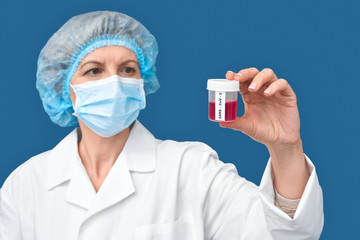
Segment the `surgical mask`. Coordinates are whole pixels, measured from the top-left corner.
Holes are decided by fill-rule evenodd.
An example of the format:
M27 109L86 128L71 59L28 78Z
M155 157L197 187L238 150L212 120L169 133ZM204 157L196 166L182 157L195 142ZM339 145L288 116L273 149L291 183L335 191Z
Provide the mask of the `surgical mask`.
M74 91L76 98L73 115L79 117L83 123L100 136L105 137L109 137L114 135L129 127L132 122L136 120L141 109L144 109L146 105L143 79L125 78L115 75L111 76L111 77L103 79L91 81L75 85L70 85Z

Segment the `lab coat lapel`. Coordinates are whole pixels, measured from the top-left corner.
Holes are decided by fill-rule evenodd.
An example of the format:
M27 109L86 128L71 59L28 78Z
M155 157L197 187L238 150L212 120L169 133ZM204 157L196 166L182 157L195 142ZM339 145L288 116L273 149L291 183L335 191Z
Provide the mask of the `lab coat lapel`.
M122 151L109 172L102 185L97 193L93 203L90 207L86 218L88 218L96 213L113 205L121 201L123 201L133 193L135 192L135 187L131 175L131 171L144 173L147 172L152 172L155 170L156 162L156 144L156 140L153 136L141 123L136 120L131 130L125 145Z
M69 202L84 208L89 209L96 195L96 192L92 184L90 179L87 174L86 170L82 163L79 163L76 170L71 178L66 197L66 200ZM80 158L79 161L81 161Z
M50 157L48 161L47 172L47 190L50 191L57 186L62 183L70 179L74 174L77 169L78 164L76 161L76 155L78 155L77 146L77 131L75 128L71 133L67 135L64 139L53 148L50 153Z
M135 188L125 159L125 154L122 152L117 159L108 174L97 193L93 203L90 208L88 212L87 217L89 217L104 209L109 207L121 201L126 198L130 195L135 192Z
M65 198L68 202L84 208L88 210L87 216L89 217L104 209L113 205L126 198L136 191L132 179L131 172L138 172L143 173L154 172L156 165L156 139L141 123L136 120L131 130L125 145L122 151L109 172L98 192L96 193L94 188L83 164L82 163L78 153L77 133L76 128L54 148L51 153L51 158L48 167L48 189L49 191L65 181L70 180L67 192Z
M48 163L48 172L47 187L49 191L66 181L70 180L67 192L65 197L66 201L86 209L88 209L93 201L96 193L78 154L78 136L77 129L74 129L71 133L62 140L51 152L51 156Z

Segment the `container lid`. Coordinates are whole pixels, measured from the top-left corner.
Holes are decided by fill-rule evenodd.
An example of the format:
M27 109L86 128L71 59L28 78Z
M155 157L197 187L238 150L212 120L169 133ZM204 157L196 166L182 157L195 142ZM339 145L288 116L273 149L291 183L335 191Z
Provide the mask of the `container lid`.
M207 90L216 91L239 91L239 82L235 80L221 79L208 79L207 84Z

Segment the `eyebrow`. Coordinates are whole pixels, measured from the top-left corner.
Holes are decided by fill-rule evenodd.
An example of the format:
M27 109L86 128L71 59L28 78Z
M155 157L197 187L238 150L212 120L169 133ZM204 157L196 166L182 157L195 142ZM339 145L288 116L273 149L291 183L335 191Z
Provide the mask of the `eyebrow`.
M85 65L93 63L92 64L104 65L103 64L103 62L95 61L96 60L91 60L89 61L88 61L79 66L79 69L82 69ZM138 62L134 60L127 60L123 62L119 65L121 65L125 64L129 62L133 62L137 64L138 64Z

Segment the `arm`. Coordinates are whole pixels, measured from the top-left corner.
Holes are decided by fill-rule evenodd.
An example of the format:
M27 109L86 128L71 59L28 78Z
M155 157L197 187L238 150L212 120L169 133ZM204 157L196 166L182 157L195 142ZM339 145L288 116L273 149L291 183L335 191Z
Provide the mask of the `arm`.
M260 72L255 68L248 68L235 73L230 71L226 74L225 78L240 81L240 93L244 102L245 112L243 116L237 117L235 121L228 123L221 123L220 126L230 128L236 130L241 131L256 141L264 144L268 149L271 159L269 167L272 174L268 180L283 197L290 199L300 199L305 194L307 185L314 185L314 189L322 189L318 185L317 178L309 176L302 146L302 141L300 137L300 121L296 96L291 87L285 79L278 79L274 72L267 67ZM322 215L322 198L321 190L308 190L314 195L309 198L315 198L317 204L315 205L321 209L313 209L317 214L316 229L305 223L304 219L300 221L304 225L294 229L298 229L300 231L307 232L308 236L313 236L312 232L318 232L318 229L322 230L322 221L318 220ZM261 199L266 199L271 203L274 208L274 189L273 187L267 192L267 197ZM312 215L305 214L309 223L315 219ZM280 226L278 226L280 233L284 233L287 236ZM287 222L283 222L285 230ZM280 234L277 239L282 239ZM297 214L295 213L294 220L296 219ZM311 208L311 204L307 207ZM278 217L279 215L272 215Z
M309 158L304 153L304 156L309 167L310 176L308 180L293 217L291 217L282 210L279 209L274 201L275 196L272 175L271 160L272 162L271 156L268 162L261 181L259 189L267 223L267 227L270 232L273 239L285 240L286 239L319 239L324 224L323 205L323 199L322 190L319 184L316 172L315 167Z
M216 153L212 150L209 154L204 154L195 158L202 159L200 169L201 185L204 190L203 212L204 231L205 235L204 239L220 240L227 239L233 240L248 239L257 239L266 240L270 239L283 240L303 240L318 239L321 233L323 224L322 199L322 193L313 164L305 155L311 171L310 177L305 187L304 193L301 198L297 209L294 218L289 217L287 214L274 205L274 200L275 196L271 171L271 157L269 160L259 187L243 178L239 176L234 164L224 163L219 160ZM194 156L194 151L190 154Z

